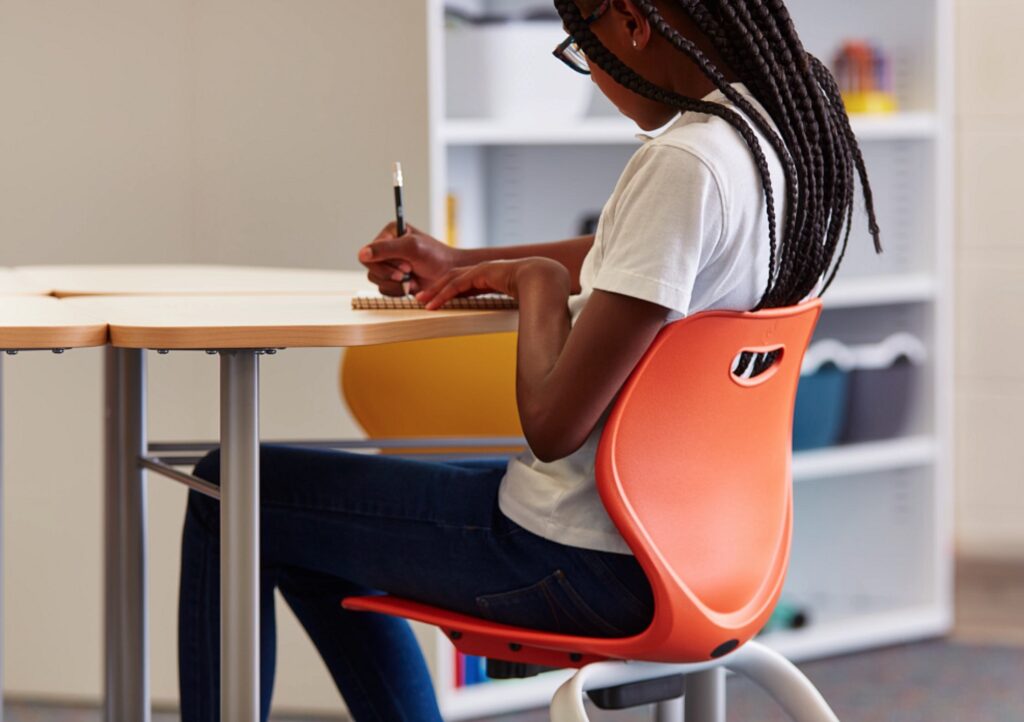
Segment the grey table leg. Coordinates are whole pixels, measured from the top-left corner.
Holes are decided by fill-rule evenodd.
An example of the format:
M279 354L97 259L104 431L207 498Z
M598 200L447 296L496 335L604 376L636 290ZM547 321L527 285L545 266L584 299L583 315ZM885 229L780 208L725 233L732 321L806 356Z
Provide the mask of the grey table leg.
M3 355L0 352L0 722L3 722L3 660L3 610L2 606L3 588L2 547L3 529L3 466L4 460L3 451Z
M105 519L104 542L105 584L105 717L107 722L150 721L150 704L149 635L146 556L147 534L145 471L138 462L146 447L146 382L145 351L107 348L105 363L106 398L105 419Z
M260 713L259 586L259 498L259 353L251 350L221 352L221 493L220 504L221 526L221 722L257 722Z

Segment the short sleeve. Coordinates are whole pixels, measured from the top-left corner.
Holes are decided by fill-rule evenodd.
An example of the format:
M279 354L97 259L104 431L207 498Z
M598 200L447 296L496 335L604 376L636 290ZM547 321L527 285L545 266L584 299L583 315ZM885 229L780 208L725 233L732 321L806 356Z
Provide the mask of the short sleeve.
M592 288L626 295L655 303L683 315L688 314L698 273L722 242L727 218L726 204L717 178L711 167L695 153L681 147L650 143L638 153L620 181L610 216L601 230L601 255Z

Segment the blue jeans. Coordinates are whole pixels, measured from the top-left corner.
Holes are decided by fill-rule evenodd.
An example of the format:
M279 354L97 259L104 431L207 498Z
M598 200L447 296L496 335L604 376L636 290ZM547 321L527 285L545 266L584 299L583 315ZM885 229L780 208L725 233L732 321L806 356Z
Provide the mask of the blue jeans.
M278 589L310 636L356 720L441 720L424 659L406 621L381 615L343 610L339 602L346 596L384 592L504 623L564 633L597 636L623 636L638 632L649 623L654 605L646 578L633 557L566 546L546 540L519 527L500 512L496 499L505 464L481 461L454 463L421 462L392 457L270 446L261 449L261 715L267 720L275 667L274 589ZM183 722L208 722L219 718L219 502L192 491L184 524L179 609L179 680ZM195 474L217 484L220 458L215 451L198 464Z

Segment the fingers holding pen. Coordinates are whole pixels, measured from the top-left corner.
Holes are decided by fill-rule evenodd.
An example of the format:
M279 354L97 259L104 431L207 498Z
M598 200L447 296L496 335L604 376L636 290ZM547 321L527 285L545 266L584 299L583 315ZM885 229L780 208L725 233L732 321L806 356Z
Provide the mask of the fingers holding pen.
M388 282L403 283L408 293L415 293L431 285L442 275L457 266L458 251L432 237L422 233L414 226L408 225L404 234L398 237L395 223L389 223L373 241L359 249L358 259L376 278L375 283Z
M392 296L402 296L412 294L421 290L419 281L415 277L407 278L401 273L396 274L392 273L382 276L372 271L366 275L370 282L377 286L379 290L383 295Z
M412 264L407 258L407 254L380 247L380 244L375 243L361 248L358 257L360 262L369 269L381 266L380 270L385 270L381 267L388 267L393 270L405 273L412 272L413 268Z
M401 281L408 278L412 271L412 267L407 263L380 262L367 264L368 275L375 284L378 280L383 281Z

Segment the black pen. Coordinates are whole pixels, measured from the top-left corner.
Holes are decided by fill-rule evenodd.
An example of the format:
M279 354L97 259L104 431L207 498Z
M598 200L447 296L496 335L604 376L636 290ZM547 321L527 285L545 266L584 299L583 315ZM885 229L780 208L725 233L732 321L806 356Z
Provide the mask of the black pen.
M396 237L400 237L404 235L406 231L404 212L404 198L403 194L404 182L401 163L396 161L394 165L393 178L396 224ZM410 295L410 282L412 277L412 273L405 273L402 280L402 288L405 295Z

